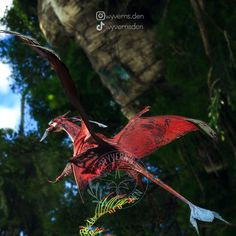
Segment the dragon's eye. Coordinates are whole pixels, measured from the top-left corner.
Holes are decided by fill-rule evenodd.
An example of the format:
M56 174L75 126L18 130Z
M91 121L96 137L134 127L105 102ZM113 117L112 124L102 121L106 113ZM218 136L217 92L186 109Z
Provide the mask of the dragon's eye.
M53 122L49 125L55 127L59 124L57 122Z
M47 124L50 126L56 127L58 124L58 123L52 120Z

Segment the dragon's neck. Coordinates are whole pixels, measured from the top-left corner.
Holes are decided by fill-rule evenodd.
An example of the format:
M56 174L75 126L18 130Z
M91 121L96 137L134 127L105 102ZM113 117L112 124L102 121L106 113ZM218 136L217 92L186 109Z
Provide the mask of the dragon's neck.
M78 133L80 130L80 126L79 126L74 123L70 121L65 120L62 125L62 129L67 133L72 141L73 143L75 139L78 134Z

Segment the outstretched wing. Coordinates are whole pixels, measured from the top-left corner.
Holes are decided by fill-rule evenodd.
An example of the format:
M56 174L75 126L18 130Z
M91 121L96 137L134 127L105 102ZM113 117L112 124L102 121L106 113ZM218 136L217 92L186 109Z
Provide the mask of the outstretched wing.
M4 33L13 35L15 36L29 46L35 51L43 58L47 59L50 64L56 72L59 78L67 96L72 105L78 110L80 114L82 119L86 125L92 137L100 144L107 144L103 140L98 137L93 131L89 122L86 114L81 104L80 104L75 85L71 77L68 69L66 66L55 53L54 51L48 48L43 47L34 39L30 37L21 34L17 32L10 31L0 30L0 33Z
M144 112L142 111L137 115L129 121L129 122L117 135L113 137L113 141L116 143L120 150L126 151L132 154L137 158L141 158L150 154L157 149L190 132L199 130L203 131L213 138L217 137L215 133L205 122L201 121L180 116L168 116L170 115L162 116L144 117L140 117ZM148 109L146 107L145 113Z

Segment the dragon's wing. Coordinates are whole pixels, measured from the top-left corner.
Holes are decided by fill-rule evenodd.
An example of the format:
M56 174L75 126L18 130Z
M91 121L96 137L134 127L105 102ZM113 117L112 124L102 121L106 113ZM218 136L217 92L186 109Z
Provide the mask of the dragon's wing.
M126 151L133 155L137 158L141 158L150 154L157 149L190 132L199 130L203 131L213 138L217 137L216 136L215 132L205 123L201 121L180 116L168 116L170 115L163 116L143 117L139 117L145 112L141 112L130 120L128 124L116 135L113 138L113 142L115 142L120 150Z
M85 112L80 102L77 94L75 85L72 79L68 69L66 66L55 53L54 51L48 48L44 47L43 47L34 39L30 37L21 34L17 32L10 31L0 30L0 33L4 33L13 35L15 36L29 46L35 51L43 58L47 59L50 64L56 72L61 82L67 96L72 105L78 110L80 114L82 119L86 125L92 137L100 144L106 144L104 140L101 139L92 131L91 126L88 120Z

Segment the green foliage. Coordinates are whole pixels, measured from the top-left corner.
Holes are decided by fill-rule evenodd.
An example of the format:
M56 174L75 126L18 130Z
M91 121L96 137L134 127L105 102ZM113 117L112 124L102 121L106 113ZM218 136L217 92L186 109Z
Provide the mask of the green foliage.
M113 193L111 193L99 201L95 209L95 213L94 216L86 220L86 226L81 226L80 233L81 236L94 236L104 231L104 229L102 228L97 227L93 230L92 228L97 221L103 216L107 214L111 214L115 213L118 209L122 209L123 205L127 204L132 203L137 200L137 199L129 197L125 197L120 195L118 195L111 197Z
M1 203L0 212L1 216L0 223L0 235L5 231L9 235L19 235L20 231L28 231L35 235L42 235L44 217L50 222L50 218L48 212L59 204L58 194L63 190L63 186L60 185L53 187L47 184L47 178L52 175L56 175L56 173L62 165L56 160L57 156L61 158L65 156L65 148L55 142L48 143L47 147L39 143L38 137L34 134L32 134L26 137L19 136L15 133L1 130L0 155L1 159L0 163ZM55 146L58 146L58 151L56 151Z
M210 45L212 49L212 61L206 56L196 20L189 1L157 1L122 1L122 6L116 1L120 8L112 10L122 12L125 7L127 11L145 13L145 19L148 27L156 32L157 56L163 59L165 66L165 73L162 83L154 84L151 89L139 98L140 104L152 106L151 114L177 114L209 121L221 136L221 140L216 146L203 136L193 134L158 151L149 158L151 164L159 167L159 177L187 197L200 205L217 210L231 222L235 223L235 207L234 200L236 196L234 188L236 179L235 172L236 141L235 134L236 130L235 117L236 91L235 68L236 9L234 1L222 1L216 0L204 1L205 7L204 20L207 27ZM94 212L90 202L83 204L75 193L74 181L68 177L69 189L64 182L54 185L48 185L47 178L51 179L63 169L67 157L72 156L68 140L61 143L64 136L59 134L49 137L46 144L39 144L39 135L46 127L49 120L69 110L78 115L67 100L57 77L46 62L38 57L33 51L13 38L0 42L0 55L6 62L11 63L13 70L13 90L20 93L27 91L27 102L30 107L32 116L38 123L38 133L21 136L9 130L0 130L0 235L18 235L21 231L29 235L67 236L79 235L78 225ZM141 202L128 210L120 211L111 218L104 217L104 224L119 236L125 235L179 235L181 226L181 235L196 235L188 224L189 211L184 207L178 207L175 200L158 188L151 186ZM121 115L119 108L101 82L82 49L70 38L65 46L56 50L70 70L82 103L90 117L109 125L107 134L111 135L119 130L125 120ZM39 29L36 6L38 1L14 0L14 6L7 14L3 21L10 29L34 37L43 45L47 45ZM201 231L206 235L234 235L233 228L227 228L219 224L201 225ZM100 1L102 7L114 8L111 1ZM117 74L125 72L115 68Z

